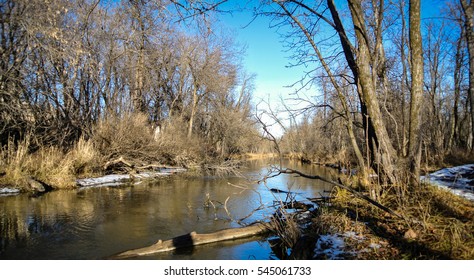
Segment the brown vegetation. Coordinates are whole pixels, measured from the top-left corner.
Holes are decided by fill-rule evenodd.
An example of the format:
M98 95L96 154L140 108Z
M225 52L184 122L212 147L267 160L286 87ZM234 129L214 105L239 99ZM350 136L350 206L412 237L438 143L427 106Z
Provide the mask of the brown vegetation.
M28 136L23 141L15 144L10 140L8 145L4 146L0 152L0 168L2 171L2 176L0 176L0 185L16 187L26 191L28 190L28 179L33 178L55 188L70 188L76 186L75 182L76 176L90 175L94 173L98 163L96 150L92 145L92 143L81 138L67 153L56 147L43 147L34 152L30 152L31 147Z
M387 194L382 202L386 206L390 207L399 213L403 213L403 218L397 218L384 212L363 200L357 199L344 189L335 188L332 194L333 198L320 205L321 207L312 213L313 217L310 227L306 228L296 225L292 221L288 227L277 226L280 223L273 223L274 232L285 240L292 236L296 236L295 240L285 243L289 249L306 251L292 254L314 258L322 259L330 257L321 252L314 251L316 242L309 244L304 248L296 248L295 245L302 236L309 236L315 241L326 235L339 236L344 242L343 253L337 257L346 259L474 259L474 205L470 202L458 197L447 191L427 185L422 188L414 190L409 199L402 204L393 199L397 194Z
M2 54L0 60L0 133L2 184L23 185L22 178L27 174L56 187L73 186L73 177L101 171L106 162L122 158L137 165L159 163L184 166L219 165L232 155L254 150L258 132L251 119L252 76L243 72L239 64L240 50L230 38L208 31L220 29L211 21L197 16L207 9L205 3L178 3L174 1L162 2L166 7L152 1L120 1L113 4L102 1L54 1L46 5L43 1L3 0L0 5L0 45ZM183 30L181 22L192 21L194 28Z

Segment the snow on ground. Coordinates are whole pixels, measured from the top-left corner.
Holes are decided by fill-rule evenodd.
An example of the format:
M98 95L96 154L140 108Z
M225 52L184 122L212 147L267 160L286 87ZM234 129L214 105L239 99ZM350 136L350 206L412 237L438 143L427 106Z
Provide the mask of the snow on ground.
M381 244L372 242L365 236L352 231L348 231L341 234L339 233L333 234L321 235L315 246L313 258L317 259L340 260L357 258L361 254L380 250L383 246ZM361 245L366 248L359 250L355 249L355 247L361 247ZM346 241L353 246L347 246Z
M0 188L0 196L2 196L15 195L20 193L21 192L17 189L10 188L4 187L5 188Z
M474 201L474 164L468 164L466 165L458 166L449 168L445 168L421 177L421 180L433 185L435 185L441 188L447 189L455 194L465 198L471 201Z
M124 185L124 184L133 182L134 180L139 179L137 180L152 178L166 176L170 175L172 173L144 173L135 175L123 174L116 174L101 176L103 177L82 179L76 180L77 185L82 188L87 187L111 187Z
M339 234L330 234L326 235L321 235L316 244L314 251L314 257L317 258L323 256L327 259L334 260L339 260L344 259L344 255L346 255L346 252L344 250L345 245L343 236Z
M177 173L187 171L183 168L165 168L157 172L144 172L132 175L128 174L118 174L106 175L101 177L95 178L80 179L76 180L77 185L82 188L87 187L108 187L119 186L128 183L135 182L147 179L162 177L168 176Z

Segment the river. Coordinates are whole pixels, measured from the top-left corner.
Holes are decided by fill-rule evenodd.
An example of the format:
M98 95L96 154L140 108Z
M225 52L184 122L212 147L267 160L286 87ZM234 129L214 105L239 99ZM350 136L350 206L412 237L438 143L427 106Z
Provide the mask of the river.
M269 161L248 161L241 170L243 177L233 175L224 177L210 176L199 177L175 176L151 183L146 183L130 186L92 188L55 191L36 197L26 194L0 197L0 259L93 259L102 259L123 251L150 245L160 239L166 240L192 231L200 233L212 232L221 229L240 226L234 221L249 216L243 222L247 223L268 218L274 209L271 205L274 201L286 199L287 194L276 194L268 189L275 188L294 192L298 201L307 197L318 197L325 191L330 190L331 186L323 182L284 174L268 180L266 184L255 182L268 173ZM244 240L211 244L172 252L152 255L146 258L174 260L181 259L218 260L276 259L268 243L265 238L253 238ZM296 168L306 173L326 176L330 177L331 170L313 165L304 165L295 161L284 161L284 167ZM261 205L265 206L261 210L253 211ZM209 199L213 203L206 203Z

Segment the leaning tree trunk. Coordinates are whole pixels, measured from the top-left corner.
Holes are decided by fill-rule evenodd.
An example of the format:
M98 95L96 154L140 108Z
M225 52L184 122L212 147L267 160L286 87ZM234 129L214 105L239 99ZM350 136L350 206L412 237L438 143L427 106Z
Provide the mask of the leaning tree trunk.
M354 125L352 120L352 116L348 104L349 104L344 93L343 94L343 89L338 83L335 78L335 77L326 61L312 37L311 34L298 19L298 18L291 13L285 6L284 3L279 2L275 1L294 22L299 27L306 37L316 54L320 62L328 76L329 80L333 86L337 93L339 99L343 108L345 119L345 126L347 130L351 144L355 154L359 167L360 174L359 175L361 185L365 186L369 186L368 170L368 166L366 166L362 153L358 145L356 137L354 131Z
M384 122L377 97L376 86L372 77L372 72L371 57L369 43L366 39L368 38L368 33L363 19L364 15L360 1L356 0L348 0L356 37L357 41L357 54L353 71L356 81L358 81L358 89L366 131L366 139L370 148L371 156L371 162L377 172L384 175L388 182L393 183L398 182L398 177L395 166L398 159L397 154L393 146Z

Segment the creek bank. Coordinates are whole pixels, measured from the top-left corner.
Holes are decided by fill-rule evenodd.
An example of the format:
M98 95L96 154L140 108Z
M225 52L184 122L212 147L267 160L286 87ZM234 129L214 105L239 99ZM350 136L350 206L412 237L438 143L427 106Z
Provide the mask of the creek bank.
M380 212L373 203L359 199L342 189L336 188L327 199L320 200L321 208L310 212L311 218L306 222L295 225L290 223L284 225L284 230L278 236L300 236L291 243L291 247L287 246L280 250L283 259L393 259L472 259L474 243L472 214L474 209L474 164L440 169L421 178L427 184L421 188L412 190L405 196L402 209L395 198L400 194L387 193L382 203L394 210L395 215L389 211ZM281 241L273 241L274 247L281 246Z
M1 187L0 190L0 196L5 196L16 195L22 193L29 193L33 195L40 195L47 192L52 191L54 188L50 185L43 182L32 177L27 177L25 180L25 185L22 189L10 187L6 186L7 187Z
M130 184L136 184L144 181L153 180L170 176L174 174L182 173L187 171L187 168L175 167L161 167L155 168L149 171L133 172L126 174L110 174L98 177L75 179L75 188L107 187L115 187ZM22 188L17 188L5 186L6 187L0 187L0 196L8 196L17 195L23 193L28 193L32 195L40 195L55 190L54 187L32 177L27 177L25 186Z

